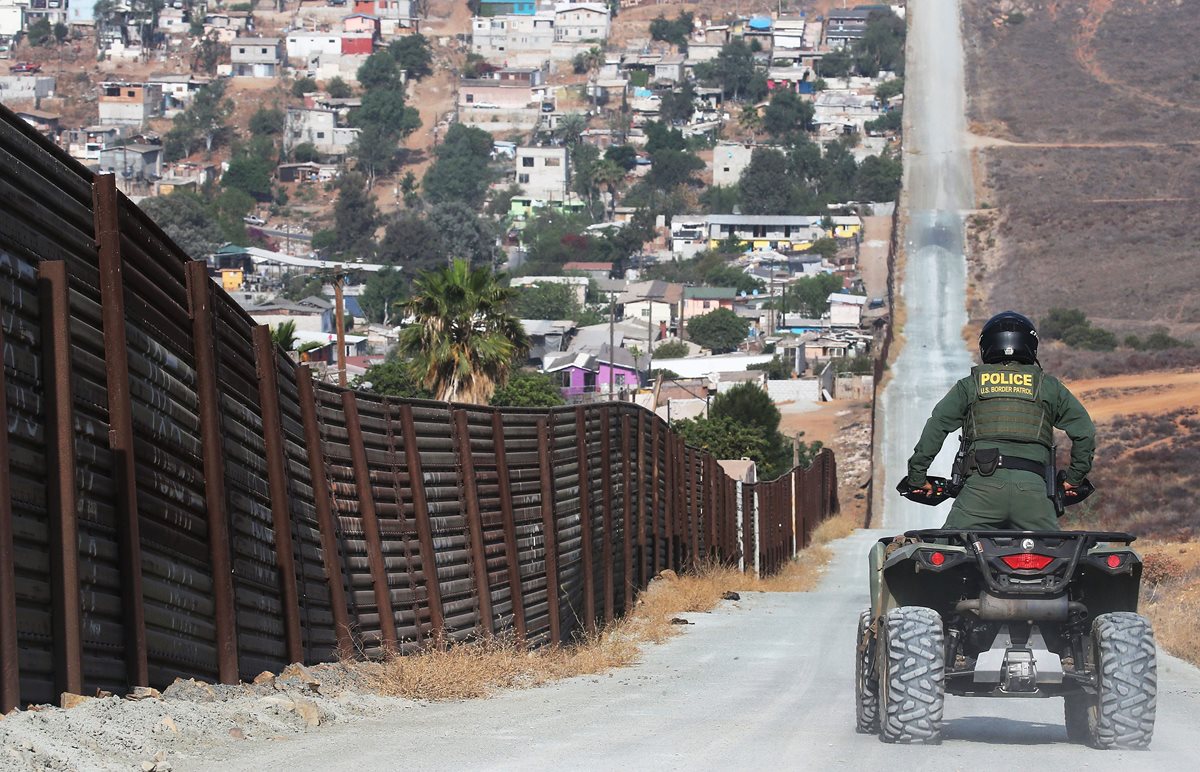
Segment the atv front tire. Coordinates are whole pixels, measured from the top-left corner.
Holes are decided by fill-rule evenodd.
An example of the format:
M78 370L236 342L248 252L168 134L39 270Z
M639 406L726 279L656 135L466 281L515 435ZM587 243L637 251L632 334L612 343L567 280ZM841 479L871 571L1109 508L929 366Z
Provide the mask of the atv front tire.
M880 694L880 736L883 741L891 743L940 743L944 701L945 653L942 620L936 611L924 607L906 606L889 611L883 621L882 642L878 655L885 658Z
M1150 624L1143 616L1128 611L1099 615L1094 621L1092 631L1092 644L1098 684L1098 695L1088 710L1088 723L1091 742L1096 748L1146 748L1151 742L1155 720L1157 691L1156 644Z
M855 655L856 701L856 732L875 735L879 729L879 686L875 665L877 647L876 640L871 634L872 613L869 608L861 612L859 620Z

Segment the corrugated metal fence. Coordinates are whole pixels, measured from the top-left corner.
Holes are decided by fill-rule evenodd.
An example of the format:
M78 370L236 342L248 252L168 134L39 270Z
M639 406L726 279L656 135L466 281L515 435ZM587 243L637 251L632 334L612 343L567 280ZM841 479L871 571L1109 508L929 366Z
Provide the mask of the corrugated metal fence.
M135 684L163 685L182 675L230 683L294 661L319 661L357 652L372 655L510 630L530 644L566 641L622 614L655 572L713 559L771 573L806 543L813 526L837 508L834 457L825 450L813 466L766 484L741 485L722 472L713 457L691 448L650 412L622 402L532 411L398 400L329 387L289 360L251 319L134 206L117 193L112 176L95 176L0 109L0 333L3 352L0 453L0 712L25 702L55 701L58 692L124 691Z

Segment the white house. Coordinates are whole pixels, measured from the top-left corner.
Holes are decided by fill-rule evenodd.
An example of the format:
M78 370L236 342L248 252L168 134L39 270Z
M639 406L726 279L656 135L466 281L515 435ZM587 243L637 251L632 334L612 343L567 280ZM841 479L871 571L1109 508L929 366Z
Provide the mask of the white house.
M550 201L563 201L568 198L570 177L569 168L569 156L565 147L518 147L516 151L515 164L516 180L528 197Z
M289 150L297 145L306 143L314 145L319 153L326 155L344 155L357 138L359 129L339 126L337 112L331 109L309 108L292 108L287 109L284 139L285 146Z
M576 2L562 2L554 6L554 33L556 41L567 42L590 41L602 42L609 37L611 18L608 6L602 3Z
M282 47L280 38L258 38L236 37L230 45L232 72L233 77L249 77L272 78L277 77L282 59Z
M827 299L830 304L830 326L835 327L858 327L861 321L862 314L867 298L863 296L840 293L831 293Z
M342 51L342 37L340 33L295 31L288 34L286 38L286 54L289 59L296 60L306 63L312 58L322 56L339 56Z

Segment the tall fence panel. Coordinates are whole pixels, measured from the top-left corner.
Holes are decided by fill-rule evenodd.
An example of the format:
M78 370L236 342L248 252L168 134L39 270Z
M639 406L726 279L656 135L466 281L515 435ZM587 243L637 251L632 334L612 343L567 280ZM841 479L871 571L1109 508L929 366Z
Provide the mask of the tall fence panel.
M509 409L393 399L317 383L272 343L269 335L117 190L111 176L94 176L5 110L0 111L0 348L3 354L0 459L0 713L26 702L51 702L59 692L165 684L180 675L232 683L293 661L403 652L491 635L513 635L528 645L565 643L598 629L630 609L637 591L665 567L680 571L711 559L767 573L778 570L837 506L833 455L824 450L810 467L758 485L736 483L704 451L688 447L658 416L625 402L545 409Z

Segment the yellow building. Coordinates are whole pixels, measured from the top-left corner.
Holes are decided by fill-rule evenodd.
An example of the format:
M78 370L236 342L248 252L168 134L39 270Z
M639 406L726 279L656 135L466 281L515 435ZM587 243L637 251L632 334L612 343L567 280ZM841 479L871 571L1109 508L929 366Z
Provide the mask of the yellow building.
M236 291L242 288L244 281L244 270L240 268L226 268L220 270L222 287L225 291L230 292Z

